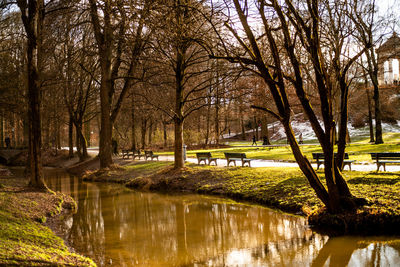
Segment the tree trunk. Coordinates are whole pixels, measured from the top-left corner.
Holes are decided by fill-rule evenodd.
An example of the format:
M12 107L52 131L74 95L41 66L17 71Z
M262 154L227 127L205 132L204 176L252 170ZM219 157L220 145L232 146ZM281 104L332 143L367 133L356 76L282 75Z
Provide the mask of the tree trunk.
M108 65L108 69L107 67L102 68L102 76L100 90L101 116L100 140L99 151L100 164L100 168L105 168L109 167L112 163L112 127L112 123L110 115L111 109L111 100L110 96L111 88L111 77L110 68L111 62L107 62L103 65Z
M4 123L3 112L0 116L0 147L3 148L4 146Z
M81 126L79 135L80 139L80 143L82 154L82 161L88 158L87 146L87 142L85 137L82 131L82 127Z
M263 141L263 145L270 145L269 135L268 130L268 123L267 116L265 115L263 115L261 119L261 134Z
M217 91L216 101L215 112L215 137L216 145L219 145L220 129L219 116L219 112L220 106L219 108L220 102L220 100L218 94L218 88Z
M82 151L81 148L81 143L79 131L80 133L80 131L76 125L75 123L75 131L76 129L75 133L76 135L75 142L76 148L79 160L79 161L83 161Z
M24 0L17 1L20 10L23 23L28 37L27 40L27 44L28 94L28 109L29 131L29 154L30 178L29 185L41 189L47 189L43 177L42 171L41 142L41 134L40 93L39 68L40 62L41 62L40 53L42 41L42 31L44 15L44 1L40 0L36 1L32 0L28 2Z
M73 145L73 120L71 115L70 115L68 127L68 138L69 154L69 158L73 158L74 151L73 150L74 146Z
M374 143L375 142L374 133L373 123L372 116L372 105L371 100L370 93L368 89L366 89L367 98L368 104L368 121L370 137L370 143Z
M132 93L131 110L131 146L132 150L137 150L137 145L136 147L137 142L136 137L136 130L135 113L135 106L134 97Z
M91 125L90 121L87 121L84 126L85 137L86 141L87 147L90 147L91 145Z
M209 97L207 98L208 102L207 104L206 121L206 130L205 141L205 145L208 145L210 136L210 122L211 106L211 97Z
M174 167L176 169L180 169L184 167L183 147L183 120L179 119L175 119L174 121L175 127L175 135L174 154L175 158Z
M50 120L49 116L47 116L44 127L41 128L44 128L44 140L43 144L42 144L45 149L50 147Z
M27 116L27 114L24 114L23 125L23 136L24 140L23 141L23 145L25 148L28 147L29 141L29 122Z
M177 38L181 43L178 42L175 48L176 50L175 82L175 107L174 109L175 113L174 117L175 131L175 142L174 157L175 155L174 168L176 169L180 169L184 167L183 146L183 128L184 118L183 114L184 96L183 98L184 90L184 85L185 63L185 55L186 49L184 45L181 40L184 29L182 29L183 23L184 12L179 5L176 11L176 19L178 27Z
M167 148L168 145L167 140L167 125L166 121L163 121L163 130L164 144L164 148Z
M83 133L83 129L82 128L83 122L81 121L77 121L76 123L75 121L76 137L77 149L79 160L81 162L88 158L87 145L85 137Z
M152 144L152 140L153 128L153 122L151 118L150 120L149 126L148 137L148 144L151 148Z
M255 116L253 117L254 121L255 133L256 140L259 140L259 135L258 124L257 117Z
M56 142L56 149L60 150L61 148L61 131L60 127L61 129L60 123L59 121L55 122L57 123Z
M380 100L379 91L379 85L374 83L374 93L375 111L375 129L376 133L375 134L376 138L375 140L375 144L382 144L383 142L383 138L381 116Z
M113 30L111 24L112 9L110 0L104 2L104 6L102 10L103 24L101 27L97 6L97 1L93 0L90 0L90 14L98 49L98 53L100 56L101 79L100 84L100 119L101 123L100 128L99 156L101 169L109 167L112 163L112 127L113 122L111 118L111 108L113 92L113 87L112 72L118 70L118 68L113 68L112 64L113 46Z
M298 144L295 138L295 136L290 124L288 123L283 124L287 137L288 141L290 145L294 156L300 168L309 182L310 186L314 189L319 199L328 207L330 206L329 195L322 183L320 181L315 171L306 157L302 153Z
M144 149L146 146L146 139L147 123L147 119L142 117L141 134L141 149Z

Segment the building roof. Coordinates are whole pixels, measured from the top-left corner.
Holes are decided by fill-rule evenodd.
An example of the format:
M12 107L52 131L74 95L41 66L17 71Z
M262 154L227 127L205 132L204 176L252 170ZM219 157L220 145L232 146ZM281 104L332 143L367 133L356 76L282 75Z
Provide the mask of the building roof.
M379 53L388 51L392 51L396 49L400 49L400 38L395 31L394 33L393 31L393 35L384 43L376 50L378 54Z

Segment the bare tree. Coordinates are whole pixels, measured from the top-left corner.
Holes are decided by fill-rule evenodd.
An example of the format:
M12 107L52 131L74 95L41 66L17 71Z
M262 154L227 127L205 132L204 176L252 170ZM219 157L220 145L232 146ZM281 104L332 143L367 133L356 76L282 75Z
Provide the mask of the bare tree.
M353 34L362 47L368 44L378 45L381 41L384 33L384 29L389 21L389 18L378 18L378 12L375 0L354 0L354 7L350 15L351 18L354 22L355 27L357 31ZM375 144L383 144L382 129L382 118L380 98L380 93L378 81L378 69L379 71L378 61L375 48L372 46L365 50L366 65L364 67L370 79L374 89L373 93L373 97L375 109Z
M184 139L184 122L191 114L207 105L207 92L214 91L215 80L211 81L212 77L210 76L212 65L207 53L202 44L208 41L211 32L207 26L200 11L204 9L204 1L178 0L167 1L158 8L159 12L154 14L155 21L160 21L157 27L157 32L153 39L152 45L154 62L151 62L153 70L149 70L152 76L149 80L149 84L157 85L158 94L151 97L151 92L147 93L146 99L153 105L157 107L173 120L175 137L174 142L175 168L180 170L184 165L183 149ZM159 101L160 94L164 96L163 101ZM153 75L155 69L157 76Z
M41 62L41 46L43 38L42 34L43 30L43 25L45 12L43 0L18 0L17 3L21 12L21 16L27 36L27 51L28 105L29 131L29 160L28 165L30 168L30 185L42 189L48 189L43 178L42 168L41 145L41 138L40 93L40 75L39 71Z
M342 154L335 159L334 155L335 133L336 124L333 112L333 93L336 88L332 82L333 79L338 79L342 111L338 137L345 135L347 119L348 72L353 63L365 50L358 51L354 56L346 58L341 57L343 51L340 46L334 47L337 51L327 49L324 44L327 40L322 29L323 23L337 12L344 15L343 9L351 9L351 3L347 2L342 5L336 5L332 2L312 0L304 2L293 2L288 0L281 3L276 0L256 1L252 4L248 1L233 0L233 8L238 16L229 18L230 24L226 24L241 49L232 50L225 45L225 55L214 55L213 57L227 60L236 64L241 64L242 68L257 74L263 79L269 88L275 104L275 108L255 107L264 110L282 123L294 156L301 170L318 196L331 213L336 213L354 209L357 204L348 187L341 172L345 142L340 142L338 151ZM307 158L303 154L296 139L291 125L292 109L288 94L291 87L295 92L296 96L314 131L323 149L325 160L325 176L327 188L323 184ZM312 77L316 85L315 90L318 95L321 109L318 114L311 104L306 84L310 82L302 75L305 62L310 62L312 69ZM255 31L249 21L252 14L258 16L250 19L262 22L263 28ZM338 42L346 42L347 34L338 34ZM330 63L324 53L334 53L334 60ZM261 50L261 40L266 40L268 50ZM337 64L335 73L329 72L329 64ZM240 27L235 27L235 19L240 22ZM346 25L345 31L353 25ZM337 23L334 28L340 29Z
M105 1L89 0L91 21L97 45L101 73L100 84L101 127L100 132L100 147L99 155L101 168L107 168L112 162L112 126L117 117L123 101L134 78L139 61L139 57L143 51L147 32L144 29L145 21L148 16L151 3L150 1L141 1L127 5L121 1L103 0ZM128 29L131 34L129 42L125 39L128 34Z

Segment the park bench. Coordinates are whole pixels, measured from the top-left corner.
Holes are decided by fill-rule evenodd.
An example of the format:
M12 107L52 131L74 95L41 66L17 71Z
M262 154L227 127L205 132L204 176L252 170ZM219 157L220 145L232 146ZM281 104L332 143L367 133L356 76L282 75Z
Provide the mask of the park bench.
M149 158L152 160L157 159L158 162L158 155L154 155L153 151L145 151L145 159L147 160Z
M208 161L208 165L212 164L211 163L211 162L215 162L215 165L217 165L217 158L212 158L211 153L209 152L200 152L195 154L198 160L198 164L200 164L202 160L203 162L204 160L204 164L207 164L207 160Z
M324 163L324 154L322 153L312 153L313 159L315 159L317 164L317 170L319 169L320 165L323 165ZM349 160L349 156L348 153L345 153L344 158L344 162L343 160L344 168L346 165L349 166L350 172L351 170L351 164L356 161L354 160ZM334 153L335 157L337 153Z
M375 160L377 165L377 171L379 171L380 166L383 166L385 172L386 170L386 164L400 164L400 152L381 152L377 153L370 153L371 155L372 160Z
M139 150L133 150L133 159L137 159L135 158L141 159L141 157L145 158L145 154L141 154L141 151Z
M125 158L129 159L129 157L134 155L131 150L123 149L122 152L122 158L125 159Z
M227 161L227 167L232 161L236 167L236 161L241 161L243 166L247 163L250 168L250 163L251 159L247 159L245 153L235 153L225 152L225 157Z

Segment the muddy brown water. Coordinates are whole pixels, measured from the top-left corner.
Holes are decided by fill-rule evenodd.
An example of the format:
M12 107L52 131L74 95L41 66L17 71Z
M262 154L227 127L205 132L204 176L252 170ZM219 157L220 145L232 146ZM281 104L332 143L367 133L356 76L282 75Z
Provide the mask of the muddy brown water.
M330 237L313 232L307 225L304 218L285 214L255 205L236 203L227 199L197 195L171 195L137 192L115 184L87 183L62 171L46 170L47 184L51 188L71 195L78 203L77 213L68 215L54 227L59 235L76 251L91 258L100 266L400 266L400 240L392 237L356 237L352 236Z

